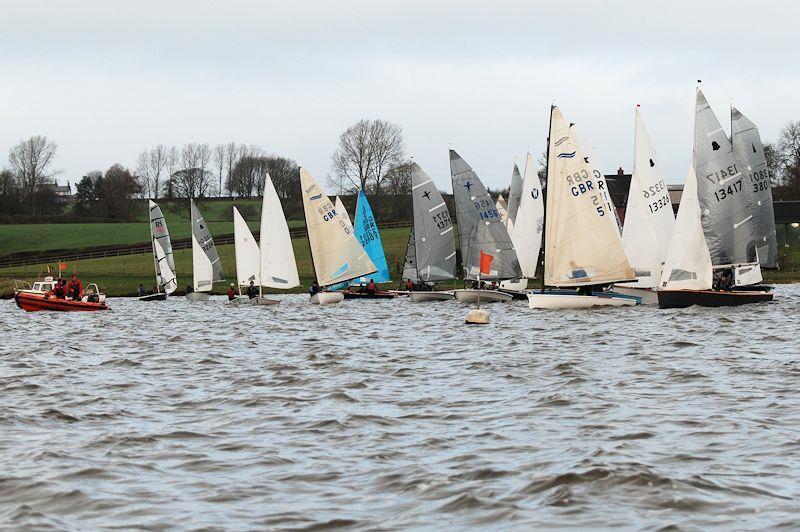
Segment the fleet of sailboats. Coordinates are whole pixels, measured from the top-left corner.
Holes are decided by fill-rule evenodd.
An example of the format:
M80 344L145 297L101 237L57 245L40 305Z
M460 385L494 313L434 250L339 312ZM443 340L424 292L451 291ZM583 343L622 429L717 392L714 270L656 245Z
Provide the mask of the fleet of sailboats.
M498 302L525 297L531 310L657 304L662 308L733 305L772 300L771 288L762 286L762 269L778 267L777 242L767 160L757 126L732 106L730 138L726 134L699 87L696 92L693 154L676 218L655 148L637 105L634 118L633 167L623 225L612 200L604 175L597 169L593 147L555 105L551 107L546 169L546 189L541 182L532 155L528 152L523 174L515 162L507 202L500 194L494 201L477 174L455 150L449 150L454 216L430 176L415 162L410 163L413 218L402 271L412 301ZM339 303L349 294L374 298L376 292L351 287L392 282L377 221L364 190L359 190L354 225L339 197L332 201L304 167L299 170L306 227L315 280L309 301L313 304ZM234 237L239 300L267 306L280 302L264 296L263 288L289 289L301 286L286 217L270 176L265 176L258 244L239 209L233 208ZM214 283L224 280L221 262L209 230L194 201L190 200L193 282L185 297L193 301L207 300ZM150 227L156 288L141 300L163 300L178 288L169 233L160 207L150 200ZM452 291L437 289L439 283L460 279L473 286ZM242 288L259 286L259 297L243 299ZM529 291L527 284L541 272L543 288Z

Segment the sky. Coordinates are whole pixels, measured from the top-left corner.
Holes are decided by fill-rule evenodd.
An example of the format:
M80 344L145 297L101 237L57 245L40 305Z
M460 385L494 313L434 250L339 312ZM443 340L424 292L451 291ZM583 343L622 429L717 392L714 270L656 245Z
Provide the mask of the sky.
M727 130L731 102L759 126L764 142L774 140L787 120L800 120L800 73L796 60L800 3L792 1L758 2L733 0L700 2L585 1L561 2L517 1L305 1L301 2L174 0L123 2L85 0L78 2L0 0L0 166L6 165L8 149L29 135L44 135L58 144L59 179L75 181L87 172L120 163L134 169L139 152L156 144L180 145L188 142L257 144L269 152L293 158L324 182L339 133L361 118L381 118L402 125L407 150L444 191L450 189L448 146L457 150L492 190L507 187L515 160L523 166L527 150L539 155L545 148L550 104L556 103L568 119L577 124L596 152L600 168L607 173L632 166L634 110L637 103L656 148L667 183L682 183L691 159L694 96L697 80Z

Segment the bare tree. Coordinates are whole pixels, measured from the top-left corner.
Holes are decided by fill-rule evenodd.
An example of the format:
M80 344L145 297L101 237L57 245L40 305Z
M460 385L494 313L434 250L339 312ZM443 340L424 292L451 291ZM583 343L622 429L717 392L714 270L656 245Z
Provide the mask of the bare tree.
M227 188L230 195L233 195L234 189L231 185L230 181L233 170L239 158L239 148L235 142L231 142L225 145L225 150L226 154L225 158L227 166L226 180L227 184Z
M149 162L149 166L153 182L153 186L150 193L151 197L158 198L161 185L161 177L165 170L169 167L171 154L170 155L171 148L169 149L162 144L158 144L150 150Z
M776 142L777 168L773 168L779 177L781 184L794 194L800 194L800 121L789 121L782 129Z
M387 171L405 160L404 146L402 128L398 125L387 121L362 119L348 128L340 135L337 148L332 156L332 168L334 175L334 185L345 186L346 180L351 180L359 184L361 189L377 194L381 193Z
M217 171L218 181L218 196L221 196L223 191L223 173L227 165L227 154L226 145L218 144L213 148L213 157L215 166Z
M45 136L33 136L10 149L9 154L9 162L20 187L24 200L30 200L42 186L49 182L58 172L51 168L56 155L57 147L55 143L47 140Z
M144 150L138 155L136 170L136 178L140 188L143 197L157 198L157 195L152 195L153 188L158 189L158 180L153 178L150 165L150 153L148 150Z
M170 178L174 195L185 197L207 197L213 190L213 175L208 170L211 157L211 150L207 144L189 143L182 147L180 155L180 170L172 174Z
M412 161L407 161L393 167L386 172L384 189L385 193L391 196L403 196L411 193L411 185L412 165Z

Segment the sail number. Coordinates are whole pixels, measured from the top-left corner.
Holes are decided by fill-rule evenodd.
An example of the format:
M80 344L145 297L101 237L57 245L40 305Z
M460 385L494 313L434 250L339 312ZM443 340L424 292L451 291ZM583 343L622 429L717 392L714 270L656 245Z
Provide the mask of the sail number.
M656 200L656 201L648 203L649 208L651 213L654 213L666 207L670 207L670 201L668 195L664 195Z
M498 211L493 204L489 201L485 199L480 199L473 202L475 207L479 212L479 216L481 220L500 220L500 215Z
M592 194L591 198L596 211L601 217L605 215L608 204L604 199L605 191L601 190L602 186L595 187L592 177L597 178L599 183L600 174L598 170L593 170L591 176L585 168L573 174L566 176L566 180L571 187L571 192L574 197L578 197L584 194L591 192Z
M729 197L734 195L742 190L742 180L740 179L728 186L720 189L715 192L715 196L717 201L719 202Z
M753 192L758 192L768 190L771 188L770 184L769 175L767 170L760 170L750 174L750 178L751 184L753 188Z
M451 225L449 214L446 210L443 210L431 216L433 221L436 226L440 231L445 229Z
M363 221L363 227L364 231L362 235L359 236L359 240L362 246L366 247L370 242L375 241L379 239L377 228L373 217L369 216L369 217L364 216Z
M644 199L648 199L652 196L657 194L667 189L663 179L654 185L648 187L642 191Z

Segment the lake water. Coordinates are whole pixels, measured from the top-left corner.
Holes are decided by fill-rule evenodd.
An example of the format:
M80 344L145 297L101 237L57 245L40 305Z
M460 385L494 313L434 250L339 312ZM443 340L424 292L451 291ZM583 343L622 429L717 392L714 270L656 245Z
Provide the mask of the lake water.
M774 303L727 309L660 310L646 307L581 311L529 311L523 303L492 306L490 326L464 326L466 307L457 302L418 304L407 301L348 301L332 307L309 306L305 296L287 295L279 307L231 307L222 299L193 305L180 298L156 304L111 298L109 313L23 313L10 301L0 301L0 528L92 529L117 527L254 529L347 527L369 529L422 528L529 529L535 527L800 528L800 286L779 286Z

